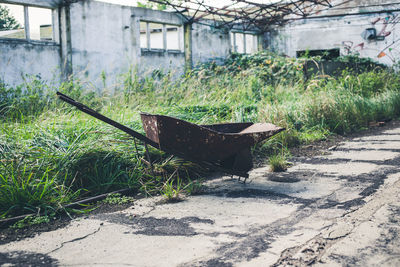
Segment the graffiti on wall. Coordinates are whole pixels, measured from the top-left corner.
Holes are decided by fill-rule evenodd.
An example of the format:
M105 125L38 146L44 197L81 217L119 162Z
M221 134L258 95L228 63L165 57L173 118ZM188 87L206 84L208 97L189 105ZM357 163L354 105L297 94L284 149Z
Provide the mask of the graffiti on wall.
M396 15L389 13L387 15L373 19L370 23L371 27L366 30L373 30L376 35L372 38L360 43L355 43L352 41L343 41L342 46L345 54L349 55L352 54L359 54L363 51L368 50L373 51L375 55L378 59L382 58L386 58L393 62L400 58L400 38L396 39L395 34L396 27L400 22L400 15ZM391 38L391 42L384 47L377 49L376 46L377 45L373 46L370 44L386 40L389 38Z

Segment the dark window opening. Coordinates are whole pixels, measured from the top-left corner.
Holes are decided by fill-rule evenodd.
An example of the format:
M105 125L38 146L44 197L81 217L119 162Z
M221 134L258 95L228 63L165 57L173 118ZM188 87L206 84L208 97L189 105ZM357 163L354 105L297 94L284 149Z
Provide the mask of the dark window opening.
M340 57L340 49L336 48L338 49L320 50L310 50L296 51L296 56L297 58L302 57L309 57L322 56L320 57L324 60L331 60Z

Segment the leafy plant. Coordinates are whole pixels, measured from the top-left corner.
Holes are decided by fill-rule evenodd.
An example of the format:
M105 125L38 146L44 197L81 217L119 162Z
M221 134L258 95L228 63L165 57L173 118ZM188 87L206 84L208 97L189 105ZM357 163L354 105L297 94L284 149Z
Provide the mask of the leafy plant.
M182 195L183 187L182 182L178 177L176 181L174 181L172 178L170 181L166 181L163 186L161 192L163 193L162 194L168 202L174 202L181 201L182 199Z
M119 193L115 193L113 194L109 194L102 202L106 204L113 205L119 205L128 204L134 202L134 198L126 196L123 196Z
M44 223L49 223L52 217L53 219L54 217L55 213L51 213L53 214L42 216L32 216L30 215L21 220L18 221L9 228L17 229L20 229L34 225L36 225Z
M194 195L202 193L204 189L204 187L202 182L197 180L192 180L194 181L189 180L189 181L183 188L185 192L189 195Z
M55 176L51 177L49 175L50 170L48 169L38 175L32 172L28 172L26 166L22 169L11 169L8 173L0 174L0 211L2 212L1 217L4 217L8 214L20 214L40 211L45 213L57 211L63 203L65 203L73 199L73 195L68 192L68 189L65 185L56 183Z

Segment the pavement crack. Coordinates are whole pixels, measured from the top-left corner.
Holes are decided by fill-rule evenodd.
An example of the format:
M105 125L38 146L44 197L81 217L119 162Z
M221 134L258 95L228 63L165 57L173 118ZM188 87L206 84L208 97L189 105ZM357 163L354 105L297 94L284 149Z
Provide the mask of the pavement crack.
M379 191L376 192L371 200L365 202L365 204L350 211L337 218L337 220L328 228L323 231L318 235L314 237L302 244L286 249L282 252L280 258L271 266L303 266L312 264L318 262L322 258L329 248L341 240L347 237L354 232L356 228L360 226L363 222L367 221L384 205L389 204L396 200L389 197L400 193L400 178L392 186L381 186Z
M71 243L82 240L86 238L95 234L100 231L101 227L100 225L96 230L92 232L81 237L76 238L68 241L62 242L60 246L58 248L54 249L51 251L46 253L45 255L48 255L64 247L65 244Z

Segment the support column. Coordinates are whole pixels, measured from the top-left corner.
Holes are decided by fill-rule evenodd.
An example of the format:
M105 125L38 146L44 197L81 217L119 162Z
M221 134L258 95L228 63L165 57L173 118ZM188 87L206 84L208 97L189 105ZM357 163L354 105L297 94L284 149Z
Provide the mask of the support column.
M233 52L236 53L237 53L237 49L236 36L236 32L234 32L232 33L233 43Z
M192 23L187 23L185 24L184 25L184 43L185 63L185 72L191 71L193 66L192 53Z
M61 68L64 80L68 80L73 73L72 62L72 55L71 32L70 10L69 6L64 6L59 8L59 14L60 34L61 56Z
M150 23L148 22L146 22L146 34L147 50L149 50L150 52L151 48L151 40Z
M25 36L26 40L30 41L30 30L29 17L28 6L24 6L24 22Z
M167 29L166 24L163 24L162 27L163 43L163 50L166 51L167 51Z

